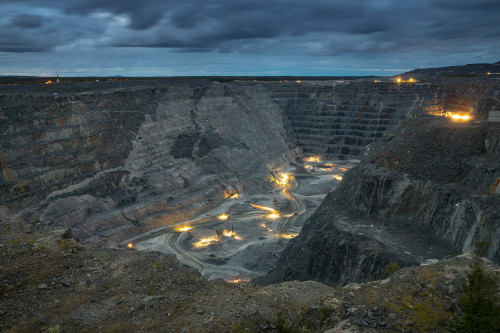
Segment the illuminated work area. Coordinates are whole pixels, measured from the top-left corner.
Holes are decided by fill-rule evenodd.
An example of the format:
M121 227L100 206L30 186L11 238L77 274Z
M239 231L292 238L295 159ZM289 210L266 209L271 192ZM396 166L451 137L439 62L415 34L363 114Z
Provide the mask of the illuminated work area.
M335 189L343 174L357 162L323 162L319 156L309 156L304 158L295 166L282 166L270 171L263 179L263 189L250 189L226 195L226 200L218 207L211 211L189 221L182 221L168 228L161 228L161 235L155 234L154 230L147 233L155 236L140 235L131 240L137 250L152 250L176 255L179 261L199 270L208 279L222 278L231 283L248 282L254 278L265 274L274 263L289 241L298 235L304 223L328 192Z

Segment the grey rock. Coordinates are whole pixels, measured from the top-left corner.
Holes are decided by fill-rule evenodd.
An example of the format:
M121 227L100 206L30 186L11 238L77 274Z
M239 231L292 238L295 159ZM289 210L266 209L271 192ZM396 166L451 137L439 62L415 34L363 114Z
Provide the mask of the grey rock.
M305 224L299 236L289 243L275 267L264 277L255 279L259 283L266 284L294 280L315 280L332 286L351 282L360 283L372 278L379 279L385 277L385 266L396 261L402 267L418 265L425 259L443 258L459 249L466 252L474 250L473 241L481 222L481 230L491 238L490 246L486 250L486 256L493 261L500 262L500 247L493 246L500 237L497 221L498 196L482 194L489 191L498 176L485 171L493 165L500 167L500 157L486 152L484 148L484 134L500 136L500 130L481 123L464 129L453 127L443 121L417 120L404 121L398 126L385 133L382 139L373 143L360 163L346 173L336 191L329 193L323 202ZM457 216L453 223L442 223L450 220L450 216ZM447 152L446 159L442 160L442 150ZM408 146L414 151L409 154Z
M371 326L369 322L365 320L362 320L359 324L362 326L366 327L370 327Z
M354 307L349 308L348 311L347 309L348 313L354 314L358 312L358 308Z

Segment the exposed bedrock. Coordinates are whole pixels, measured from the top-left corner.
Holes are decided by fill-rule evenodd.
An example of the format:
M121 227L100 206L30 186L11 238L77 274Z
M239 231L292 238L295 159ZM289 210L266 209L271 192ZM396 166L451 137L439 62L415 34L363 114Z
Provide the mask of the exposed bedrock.
M381 137L383 132L406 117L425 114L427 109L444 110L449 105L470 105L477 111L487 112L498 105L498 90L493 81L479 82L424 83L399 85L391 82L339 81L297 83L293 82L237 82L221 84L204 80L177 81L159 81L144 82L105 83L40 86L4 87L0 96L0 219L14 222L17 214L30 221L72 227L75 237L87 244L99 246L115 243L153 228L189 219L204 213L222 202L228 192L243 189L250 191L267 186L263 180L269 170L284 163L293 162L300 153L315 154L330 158L359 158L365 145ZM498 138L485 138L491 149L498 149Z
M402 266L418 264L426 260L460 252L474 252L500 263L500 194L499 190L500 158L498 151L500 128L497 124L485 124L463 125L430 119L410 119L385 134L382 139L369 146L361 162L347 173L336 191L329 194L315 213L306 223L299 236L291 241L275 268L258 282L266 284L286 280L315 280L331 285L364 281L385 276L384 270L387 264L396 261Z
M290 140L306 153L339 159L359 158L365 146L381 138L384 132L406 118L417 117L430 113L438 115L448 112L468 113L482 120L487 120L489 111L500 110L500 84L494 80L436 80L429 82L408 83L400 84L389 81L331 81L294 83L296 82L270 83L266 84L274 101L283 111L284 121Z
M434 97L434 88L429 85L400 85L390 82L374 82L364 81L354 82L334 81L315 84L299 83L277 84L271 88L271 94L276 103L280 105L283 110L283 117L289 131L289 135L305 153L320 155L325 157L346 159L360 156L365 146L379 139L385 131L410 115L422 115L424 111L424 102L430 102Z
M232 86L213 84L190 87L183 85L156 89L135 89L131 91L111 91L53 96L3 96L1 101L2 119L1 146L3 214L20 209L27 215L40 212L39 220L44 223L72 227L74 236L88 244L99 245L110 244L152 228L189 219L217 205L225 199L225 194L245 187L250 190L275 165L295 159L296 152L287 142L280 111L260 86Z
M500 262L500 200L498 182L500 175L500 155L498 151L498 142L500 138L500 125L484 123L469 125L437 121L406 121L386 134L382 140L371 146L364 159L366 162L351 174L339 194L349 201L348 208L367 214L374 214L381 218L406 216L415 223L431 231L438 237L450 243L461 252L478 252L496 262ZM356 181L349 181L353 176Z

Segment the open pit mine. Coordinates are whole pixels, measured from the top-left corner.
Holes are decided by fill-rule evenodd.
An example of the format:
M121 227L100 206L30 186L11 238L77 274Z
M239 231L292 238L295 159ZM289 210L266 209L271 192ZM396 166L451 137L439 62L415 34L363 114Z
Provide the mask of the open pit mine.
M63 236L76 240L89 250L157 252L173 256L181 263L197 270L207 280L221 279L231 283L254 283L264 285L295 280L314 280L330 287L387 278L387 266L394 262L403 267L433 263L461 253L474 253L500 264L500 80L494 76L450 77L417 70L396 78L327 80L241 81L222 82L207 79L72 83L2 86L0 93L0 217L2 225L29 225L66 231Z

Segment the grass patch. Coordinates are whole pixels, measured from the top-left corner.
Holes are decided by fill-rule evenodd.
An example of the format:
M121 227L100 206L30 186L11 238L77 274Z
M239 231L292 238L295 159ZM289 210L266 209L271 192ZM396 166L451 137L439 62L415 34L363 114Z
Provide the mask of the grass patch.
M417 293L413 292L414 296L407 295L398 297L390 301L388 306L394 313L412 323L419 332L430 332L437 331L444 326L446 326L445 321L451 317L451 313L444 310L444 305L429 294L425 293ZM408 327L404 327L404 329L408 329Z

